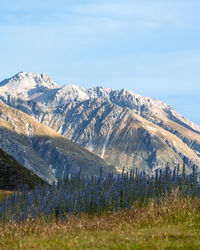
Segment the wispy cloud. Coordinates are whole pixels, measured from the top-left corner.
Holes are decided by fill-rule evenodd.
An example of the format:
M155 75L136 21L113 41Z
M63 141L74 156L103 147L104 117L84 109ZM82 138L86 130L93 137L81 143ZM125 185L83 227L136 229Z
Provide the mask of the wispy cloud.
M118 27L127 26L152 28L159 27L166 23L176 25L178 24L178 9L174 8L174 4L166 2L160 3L160 1L135 1L137 2L129 1L108 1L99 3L99 1L92 1L92 3L88 1L82 2L78 1L73 4L69 1L48 1L40 1L36 0L31 3L26 1L15 1L11 0L1 8L0 13L1 18L0 22L18 23L23 22L25 26L26 23L31 24L42 22L65 22L63 23L74 21L74 22L85 23L89 20L94 21L86 24L90 26L97 23L101 22L103 28L107 25L114 28Z
M78 13L81 15L90 16L97 18L103 18L108 17L116 20L120 20L125 23L129 23L130 26L135 24L135 26L141 25L141 27L147 27L151 28L158 27L162 26L163 24L174 25L178 25L180 16L179 15L179 9L174 7L174 3L170 2L150 1L124 1L118 2L113 1L105 3L96 3L84 4L77 6L76 11Z

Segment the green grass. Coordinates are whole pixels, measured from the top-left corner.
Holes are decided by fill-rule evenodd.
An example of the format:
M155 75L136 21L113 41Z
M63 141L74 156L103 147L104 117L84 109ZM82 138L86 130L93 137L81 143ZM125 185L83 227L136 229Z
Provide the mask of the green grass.
M200 249L200 200L183 199L176 197L163 201L160 205L156 205L152 200L146 207L137 207L131 210L90 217L86 215L81 215L77 217L71 216L64 222L53 222L48 224L43 221L29 221L20 225L15 224L11 225L0 226L0 249L196 249Z

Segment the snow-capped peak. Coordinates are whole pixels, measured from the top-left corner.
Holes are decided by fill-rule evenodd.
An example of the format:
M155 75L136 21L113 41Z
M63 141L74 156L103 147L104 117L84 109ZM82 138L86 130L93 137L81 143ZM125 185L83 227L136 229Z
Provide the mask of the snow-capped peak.
M110 93L114 90L107 88L102 87L104 86L99 86L92 88L88 89L88 92L91 98L103 98L109 100L110 98Z
M56 92L53 102L54 105L57 105L62 103L66 103L72 101L81 101L89 99L90 97L87 92L87 90L83 88L76 85L71 84L67 84L69 85L66 85L61 88Z
M0 83L0 94L10 94L14 95L18 97L22 97L25 99L31 99L37 97L37 96L42 94L45 90L50 90L55 89L60 87L45 73L39 74L40 73L20 72L8 79L7 79Z

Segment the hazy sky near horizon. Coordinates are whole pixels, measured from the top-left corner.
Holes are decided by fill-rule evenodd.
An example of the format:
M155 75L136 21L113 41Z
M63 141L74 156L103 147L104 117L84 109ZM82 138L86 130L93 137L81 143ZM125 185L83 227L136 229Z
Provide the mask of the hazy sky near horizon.
M155 97L174 107L180 113L200 125L200 117L199 113L200 101L200 0L194 0L119 0L100 0L78 0L74 1L60 0L55 1L51 0L35 1L23 0L0 0L0 81L13 75L20 71L47 73L60 85L71 83L86 87L101 85L116 89L126 88L145 96Z

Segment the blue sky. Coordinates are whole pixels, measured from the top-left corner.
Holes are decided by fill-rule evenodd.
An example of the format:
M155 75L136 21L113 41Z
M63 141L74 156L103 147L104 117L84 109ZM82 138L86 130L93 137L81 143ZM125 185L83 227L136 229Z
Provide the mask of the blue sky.
M118 89L125 88L145 96L155 97L169 104L182 114L200 125L200 117L199 113L200 101L200 0L121 0L94 1L84 0L69 1L59 0L36 0L32 1L26 0L1 0L0 13L0 81L11 76L20 71L47 73L60 85L71 83L87 87L102 85L106 87Z

